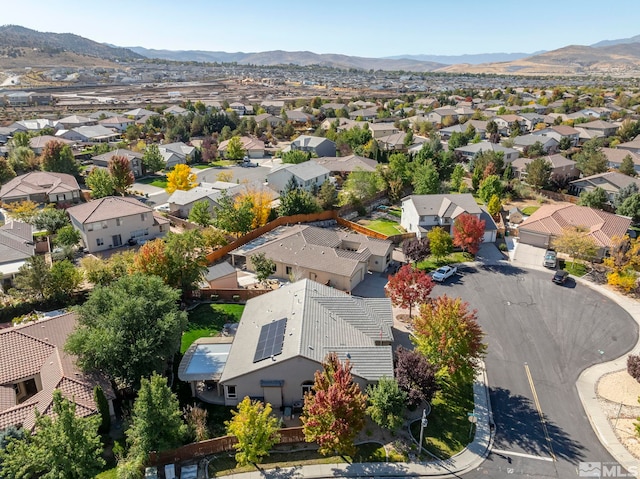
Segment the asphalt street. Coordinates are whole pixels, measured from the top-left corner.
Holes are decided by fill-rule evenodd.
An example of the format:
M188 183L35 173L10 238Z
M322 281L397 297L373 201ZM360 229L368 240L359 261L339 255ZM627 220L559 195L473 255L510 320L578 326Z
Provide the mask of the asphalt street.
M461 275L446 283L435 287L432 295L460 296L478 311L479 322L485 332L488 351L486 361L495 426L495 439L492 453L479 469L464 475L469 478L504 477L551 477L558 478L577 477L578 462L614 462L595 435L579 401L575 385L578 375L588 366L618 357L634 346L638 336L637 326L630 316L612 301L572 281L563 287L551 283L552 272L525 270L506 265L498 267L461 266Z

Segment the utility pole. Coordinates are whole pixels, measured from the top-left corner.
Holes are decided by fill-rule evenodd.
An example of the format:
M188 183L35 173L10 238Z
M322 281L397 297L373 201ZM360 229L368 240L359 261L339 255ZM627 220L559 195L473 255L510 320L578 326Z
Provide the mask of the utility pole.
M422 452L424 436L424 430L427 426L428 424L428 420L426 416L426 409L423 409L423 412L421 422L420 438L419 447L419 452L418 456L420 457L420 456Z

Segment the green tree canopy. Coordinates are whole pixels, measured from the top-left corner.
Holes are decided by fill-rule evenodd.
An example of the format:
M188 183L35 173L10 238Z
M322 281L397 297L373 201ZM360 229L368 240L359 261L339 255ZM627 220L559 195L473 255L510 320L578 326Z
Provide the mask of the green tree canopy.
M407 393L400 388L397 381L392 378L381 377L376 386L370 386L367 391L369 400L369 405L367 412L374 422L381 427L394 431L403 425L404 419L403 415L408 398Z
M181 295L178 291L165 285L160 277L135 274L121 278L107 286L98 286L93 290L88 299L78 310L79 315L77 329L69 336L66 346L67 351L77 356L79 366L86 371L102 371L123 386L138 386L141 378L164 369L179 347L181 334L186 322L186 314L178 309L177 302Z
M189 221L190 221L204 227L210 226L213 220L212 215L210 210L210 206L209 202L205 199L195 202L189 213Z
M525 170L527 175L526 180L527 184L538 189L544 188L549 182L552 171L552 165L546 158L541 157L535 159L526 165Z
M625 216L631 217L634 224L640 223L640 193L636 193L626 198L621 205L617 208L616 213Z
M246 196L242 201L238 203L224 191L217 202L219 206L214 206L214 217L213 224L218 228L237 235L245 234L251 230L255 215L253 202L250 196Z
M4 157L0 157L0 184L4 184L16 176L16 172L9 162Z
M236 411L232 411L232 419L226 422L227 434L235 436L238 442L234 446L237 452L235 456L237 463L241 466L249 464L259 464L264 456L268 456L272 447L279 439L279 420L272 415L272 408L269 403L265 404L257 400L253 401L246 397L238 405Z
M443 258L452 252L453 248L453 240L450 234L441 227L434 227L426 234L429 241L431 253L437 258Z
M142 159L143 164L147 172L154 173L164 169L166 165L165 161L163 157L160 152L158 145L154 143L148 145L145 149Z
M288 189L280 196L280 204L278 208L278 216L288 216L300 214L307 214L321 212L321 207L316 198L311 193L304 189L299 187Z
M600 139L593 139L588 141L582 146L582 150L573 158L576 162L576 167L581 171L584 176L589 176L606 172L608 168L608 161L606 156L602 150Z
M275 263L270 258L266 257L265 253L257 253L250 256L250 260L253 265L256 272L256 277L259 282L264 282L270 275L274 273L275 267Z
M344 183L341 194L344 204L354 201L362 202L374 197L380 191L384 188L384 182L377 172L373 172L356 169L350 173Z
M70 224L69 217L64 209L48 208L44 208L37 213L32 220L32 224L38 229L47 230L51 234L57 233L59 229Z
M113 182L113 185L115 192L123 196L135 181L134 175L131 169L131 167L127 158L123 156L113 156L108 163L108 170Z
M634 163L632 157L628 153L623 159L619 168L619 172L628 176L636 176L637 174Z
M292 150L282 154L281 158L283 163L288 164L297 164L302 163L308 161L311 157L310 153L297 150Z
M100 416L76 417L76 405L63 397L61 391L56 389L53 393L53 417L37 413L35 433L23 440L12 439L0 456L2 460L2 477L13 478L72 479L84 479L93 477L101 471L105 464L101 456L103 449L98 431Z
M608 202L608 197L606 191L600 187L596 187L591 191L581 191L580 198L578 204L582 206L585 206L598 209L602 209Z
M244 148L240 137L234 136L229 141L227 145L227 149L225 157L230 160L242 160L246 154L246 150Z
M440 192L440 178L437 170L432 161L428 161L424 165L420 166L414 171L412 183L414 190L414 194L421 195L436 194Z
M486 205L494 195L501 199L504 190L504 186L499 176L495 175L490 175L481 182L480 187L478 192L478 196L482 199Z
M115 191L113 179L107 170L100 168L94 168L89 174L86 179L86 184L91 191L91 195L93 199L97 199L113 195Z
M56 140L52 140L47 143L44 148L41 157L42 170L52 172L64 173L76 176L79 174L79 165L74 158L72 150L68 145Z

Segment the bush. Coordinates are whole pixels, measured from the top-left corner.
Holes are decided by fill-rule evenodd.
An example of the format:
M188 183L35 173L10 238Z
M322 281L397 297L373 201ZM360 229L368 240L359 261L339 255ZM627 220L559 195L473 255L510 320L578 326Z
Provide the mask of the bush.
M627 361L627 371L636 381L640 382L640 356L636 355L629 355Z
M500 251L502 251L504 252L508 250L508 248L506 244L504 243L500 243L498 247Z

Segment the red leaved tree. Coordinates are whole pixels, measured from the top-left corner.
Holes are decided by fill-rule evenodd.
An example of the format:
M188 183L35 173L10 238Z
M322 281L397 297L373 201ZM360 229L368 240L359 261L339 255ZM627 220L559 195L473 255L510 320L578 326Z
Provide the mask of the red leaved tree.
M407 407L412 410L418 407L423 401L430 402L439 388L436 379L437 368L428 361L426 357L416 350L412 350L406 349L401 346L396 351L395 362L396 362L394 374L400 388L407 393Z
M454 232L453 239L453 244L474 255L477 253L482 242L485 229L485 221L473 215L463 213L455 219L453 227Z
M316 442L319 446L319 452L324 455L335 454L352 456L355 452L354 440L364 425L367 400L367 396L361 392L358 384L353 382L351 372L351 366L348 360L342 364L335 353L330 353L323 362L323 370L315 372L315 381L312 393L305 394L303 412L300 418L303 424L304 435L307 442Z
M469 305L460 298L453 298L443 295L428 303L421 306L419 315L414 321L414 334L412 338L417 350L438 368L440 374L445 374L453 378L471 378L480 361L485 356L486 346L482 341L484 335L477 321L477 310L469 311Z
M422 270L415 268L412 265L408 264L399 269L395 275L388 277L388 282L386 286L386 294L391 300L394 306L398 306L409 309L409 317L412 318L412 307L413 305L427 302L434 285L432 278Z
M115 191L121 195L124 196L129 187L134 183L135 178L130 166L129 162L126 157L117 155L112 157L108 164L108 169L113 181Z

